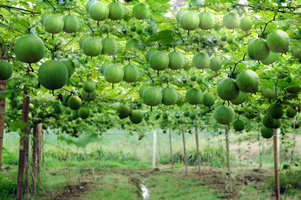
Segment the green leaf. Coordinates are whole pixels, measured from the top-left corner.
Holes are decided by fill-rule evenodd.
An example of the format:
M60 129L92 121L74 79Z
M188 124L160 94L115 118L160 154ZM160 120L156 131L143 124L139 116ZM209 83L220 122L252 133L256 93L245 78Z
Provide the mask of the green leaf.
M69 139L62 135L59 136L59 140L64 141L69 145L69 144L73 144L78 147L82 147L82 148L86 147L89 143L96 142L98 141L98 134L96 133L92 133L88 135L86 135L83 137L78 139L77 141L72 139Z
M248 66L244 63L239 63L238 65L237 63L237 68L241 70L242 69L246 69L247 67Z
M157 2L161 4L165 4L169 2L171 0L154 0Z
M10 127L12 131L16 131L20 128L21 129L25 129L25 128L27 124L28 123L23 122L19 120L17 121L15 121L10 123Z
M258 11L258 5L255 5L253 9L254 13L257 13Z
M165 21L165 17L161 14L157 12L156 11L153 15L153 18L159 23L161 23Z
M88 135L86 135L82 138L79 141L75 142L75 145L79 147L86 147L89 143L96 142L98 139L98 134L96 133L92 133Z
M170 43L174 41L174 35L173 31L169 29L170 30L165 30L161 31L157 34L153 35L149 37L144 41L147 43L151 42L166 43Z
M1 91L0 94L0 98L11 98L13 94L13 91L11 90L3 90L5 91Z

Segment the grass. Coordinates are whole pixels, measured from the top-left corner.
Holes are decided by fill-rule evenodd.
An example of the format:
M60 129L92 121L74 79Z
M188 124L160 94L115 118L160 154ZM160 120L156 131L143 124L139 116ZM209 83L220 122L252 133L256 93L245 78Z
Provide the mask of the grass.
M137 190L137 188L135 186L127 184L128 183L112 183L111 184L112 180L110 180L105 183L101 182L96 182L96 184L102 185L100 184L105 184L105 186L101 187L98 189L94 189L92 193L89 193L84 197L81 198L83 199L98 200L101 196L103 200L104 199L109 200L124 199L141 200L141 196L140 196L134 192L134 193L132 192Z
M181 174L176 174L164 173L166 174L158 173L160 174L155 174L150 177L146 180L146 185L148 189L149 187L150 193L150 200L165 199L176 199L180 200L193 199L217 199L222 194L218 194L215 189L208 188L207 186L203 186L202 187L203 183L197 180L195 180L190 177L186 177Z
M136 200L141 199L141 195L139 189L134 185L129 183L128 177L123 175L117 174L106 173L106 175L101 177L99 181L95 181L93 185L98 185L94 187L81 199L87 199L96 200L100 199L100 197L103 199L111 200L122 199L131 199Z
M134 172L140 170L146 170L151 167L152 153L152 141L153 137L152 133L145 133L145 137L139 141L137 135L128 135L116 130L112 130L102 136L97 142L88 144L86 148L79 148L58 140L57 135L50 133L45 135L45 170L42 167L41 180L40 184L44 191L38 186L38 192L40 199L43 199L43 193L56 192L69 185L74 185L78 184L78 180L86 176L91 176L93 169L98 177L95 181L94 180L89 192L88 189L83 199L98 199L99 196L104 196L108 199L141 199L141 192L137 191L137 187L133 183L129 182L130 177L135 177L142 180L145 179L135 172L131 175L124 176L116 171L131 170ZM180 174L160 173L153 173L146 181L147 187L150 187L151 193L151 199L182 199L182 194L187 199L215 199L224 197L228 195L221 191L202 184L190 177L184 177ZM4 140L3 163L10 168L9 172L0 175L0 188L7 188L1 192L1 199L14 199L17 177L17 173L19 136L15 133L11 133L8 141L7 136ZM251 142L241 145L241 155L234 149L230 150L231 167L235 170L258 168L259 160L257 139L249 133L238 134L230 134L230 147L236 145L240 142L249 141ZM226 161L225 139L223 134L219 135L199 133L200 153L203 166L210 166L221 168L224 176L227 170ZM169 145L168 135L159 131L157 145L157 165L165 170L171 170L170 162ZM174 134L172 138L174 166L175 169L184 168L183 162L182 139L181 135ZM189 165L196 165L195 134L185 134L186 141L188 160ZM246 199L253 195L260 193L258 197L265 197L271 194L273 189L267 185L273 185L273 183L269 183L265 185L265 192L250 186L245 187L241 195L241 199ZM273 167L273 153L271 144L272 140L264 141L264 151L262 156L263 168L266 169ZM297 142L295 161L300 161L299 145ZM291 187L291 196L299 196L298 189ZM287 159L282 152L280 159L282 164L287 162ZM292 166L293 171L300 169L298 166ZM242 165L239 167L239 155L242 160ZM248 155L252 163L248 164L247 159ZM246 151L248 147L252 147L249 152ZM104 171L111 169L116 172ZM283 141L289 141L288 137ZM284 174L285 170L280 172ZM31 159L29 163L31 167ZM200 194L204 196L200 198Z

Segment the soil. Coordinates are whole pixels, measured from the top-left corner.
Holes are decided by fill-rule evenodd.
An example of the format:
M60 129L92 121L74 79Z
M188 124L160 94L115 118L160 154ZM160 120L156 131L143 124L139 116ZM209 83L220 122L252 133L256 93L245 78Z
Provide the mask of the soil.
M106 176L112 176L112 174L120 174L128 177L128 183L133 185L138 189L134 192L142 198L142 192L140 187L141 181L141 179L148 178L151 174L156 173L171 173L164 171L160 172L160 168L156 168L154 169L139 170L123 169L102 169L101 172L95 173L93 174L92 170L88 169L86 174L82 172L81 182L80 180L78 184L70 185L69 185L60 190L56 192L48 192L44 195L43 196L48 199L59 200L78 200L83 199L84 195L90 191L93 191L94 188L99 187L99 185L93 182L96 179L93 177ZM120 182L124 182L126 180L116 180L116 183ZM138 175L142 177L140 179L134 176L134 175Z
M247 171L239 171L235 169L230 171L232 171L231 179L232 187L232 191L229 194L228 186L227 188L228 182L228 177L225 172L221 169L215 167L205 166L201 167L203 184L220 192L227 194L228 192L229 196L219 199L240 199L241 193L246 185L252 184L255 189L258 190L258 197L260 192L265 192L261 185L266 182L268 178L274 176L274 169L250 169ZM199 175L197 167L188 166L188 174L198 181ZM185 168L178 169L179 173L185 174ZM274 194L271 194L270 199L274 199ZM241 189L241 185L242 187L243 189Z
M85 193L91 191L92 185L93 187L93 182L82 182L78 185L70 185L65 187L60 191L59 191L54 194L53 195L53 199L56 200L65 200L69 199L76 200L82 199L81 197L85 195Z
M228 188L225 187L228 183L228 178L226 174L222 169L208 166L204 166L202 169L202 181L205 182L201 185L207 186L216 190L218 193L230 194L226 197L222 197L219 199L239 199L241 193L246 185L252 184L254 188L260 192L263 192L261 185L263 183L271 176L273 176L273 170L271 169L266 170L260 169L250 169L247 171L240 171L232 172L232 176L231 180L232 184L232 191L229 193ZM137 189L136 194L141 197L142 192L140 186L142 180L150 176L154 173L158 174L163 173L171 173L170 170L163 169L170 166L162 165L158 167L160 168L141 170L119 169L102 169L101 172L95 173L95 176L110 176L115 173L123 175L128 177L128 183L134 185ZM94 178L90 169L90 174L83 175L83 181L78 184L73 185L69 185L59 191L52 193L52 200L77 200L81 199L85 196L85 192L93 191L93 188L100 187L93 182ZM196 180L200 179L199 178L198 171L197 167L192 166L188 166L188 176ZM175 169L175 174L183 174L185 177L185 167L179 169ZM126 180L118 180L117 178L116 183L120 182L124 182ZM270 198L273 199L273 194L271 194ZM51 197L49 193L45 196ZM141 178L140 180L139 175Z

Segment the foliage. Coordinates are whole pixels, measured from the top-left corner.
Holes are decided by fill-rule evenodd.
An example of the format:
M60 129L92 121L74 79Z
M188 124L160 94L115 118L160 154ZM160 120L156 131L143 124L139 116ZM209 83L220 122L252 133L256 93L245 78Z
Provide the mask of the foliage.
M225 149L211 148L207 147L200 150L200 159L202 163L202 164L206 165L208 163L212 164L212 166L221 168L225 166L226 166L226 151ZM191 150L193 151L187 151L187 159L188 165L192 166L196 166L197 164L197 154L196 150ZM176 162L180 163L184 163L184 155L183 151L178 151L174 153L173 157L173 161ZM169 159L164 161L170 163L170 157ZM231 157L231 159L236 159L233 157Z
M277 97L272 99L272 103L280 103L284 105L290 105L297 109L299 105L297 101L299 94L291 94L284 92L287 88L300 85L298 65L298 59L293 58L290 52L281 55L280 59L273 64L273 68L256 62L248 57L246 48L251 41L258 36L264 38L275 29L284 30L290 37L292 46L298 46L301 33L297 25L301 18L289 9L296 6L296 1L291 1L288 6L278 1L264 2L260 4L256 1L248 1L247 5L234 1L190 1L186 3L173 5L163 1L147 1L151 13L150 18L144 21L140 21L132 17L132 7L137 1L128 1L124 3L125 13L123 19L114 21L107 19L102 22L93 21L84 8L86 1L38 1L31 3L23 1L4 1L0 8L3 19L0 25L1 32L0 36L2 49L7 52L8 59L13 65L14 73L12 78L7 81L7 91L0 93L10 99L7 107L6 124L13 131L18 124L10 123L20 120L21 114L19 105L24 94L22 85L26 86L35 108L31 110L29 125L33 126L38 122L42 122L53 128L60 128L65 123L69 127L64 131L75 137L86 133L86 124L94 126L96 130L102 133L114 126L119 128L133 130L143 137L143 131L152 128L157 121L149 117L153 115L142 101L137 92L142 85L148 86L152 84L161 89L167 86L175 88L180 96L175 106L166 107L161 104L152 110L159 113L166 111L169 115L168 122L175 122L174 114L179 111L193 110L197 113L202 112L207 109L202 105L195 108L185 102L185 92L192 87L198 88L205 92L210 92L216 96L216 88L219 82L228 77L234 78L241 70L248 69L255 71L260 76L260 87L276 88ZM69 114L54 114L52 106L54 102L61 102L63 97L70 93L77 96L82 89L82 85L87 80L93 80L96 84L97 97L95 101L83 103L91 110L101 107L102 112L95 112L86 120L74 119L69 121ZM37 74L40 65L51 58L59 60L66 57L71 59L76 69L62 90L48 91L39 85ZM30 66L19 61L15 56L12 47L17 39L28 32L29 28L31 34L38 36L42 39L48 49L43 60ZM206 31L198 29L187 34L176 21L174 17L179 10L188 10L189 3L193 12L201 12L205 6L206 10L214 14L216 23L214 28ZM114 84L114 90L110 89L112 85L105 81L103 75L99 72L100 66L104 63L108 64L114 62L123 66L130 62L138 67L141 75L136 83ZM174 50L182 53L185 58L185 64L182 69L173 71L167 69L158 74L150 68L144 56L148 50L169 52ZM53 7L59 16L64 16L70 13L79 19L80 27L77 32L70 34L62 32L53 36L45 31L40 21L40 15L53 13ZM77 43L82 36L87 37L93 35L98 38L110 37L116 40L118 45L117 54L113 56L103 55L93 58L84 55ZM221 16L226 15L227 9L237 13L241 16L245 14L251 18L253 22L252 30L246 33L238 28L234 31L223 28ZM222 59L223 65L222 69L216 73L207 69L200 71L192 66L192 56L199 51ZM269 106L270 100L263 98L259 92L251 94L243 107L232 105L237 114L248 113L254 110L258 111L257 115L264 115ZM133 109L139 109L143 111L145 120L139 125L134 125L126 119L122 120L118 119L117 106L125 103ZM197 121L202 120L212 131L221 125L211 122L212 115L197 115ZM131 51L125 51L125 42L132 38L142 41L138 47ZM233 38L234 42L229 44L220 40L222 34ZM199 76L203 79L201 84L186 78L193 75ZM129 31L132 26L142 27L142 33L138 34L134 31ZM221 105L223 101L218 97L213 109ZM286 79L280 74L284 71L289 71ZM179 123L171 123L172 128L176 129ZM246 121L245 117L241 114L241 120ZM44 113L43 117L39 116L40 111ZM288 123L283 123L284 129ZM254 123L251 119L248 124Z
M147 179L146 187L150 189L150 199L196 199L200 198L200 194L203 199L217 199L222 195L227 195L225 194L220 194L215 191L211 188L207 187L205 183L200 182L200 181L188 176L183 177L183 174L160 173L156 173Z
M194 0L178 3L171 3L166 0L149 0L145 2L150 12L150 17L141 21L133 17L132 8L138 1L126 1L122 3L125 13L122 19L97 21L91 19L91 13L86 12L84 0L75 1L71 0L56 1L52 0L42 1L4 0L0 7L0 45L1 57L9 61L13 67L13 76L7 80L7 90L0 93L0 97L7 98L5 121L7 132L24 130L26 125L32 128L38 123L43 123L46 130L55 130L60 142L65 142L79 148L87 147L98 141L98 136L106 133L111 129L123 129L129 135L138 134L138 142L143 139L147 131L159 127L164 130L173 130L173 136L180 133L179 128L181 124L191 134L194 127L212 134L221 133L222 124L228 124L237 117L245 122L245 130L256 137L258 133L249 131L259 126L262 117L270 112L270 107L281 104L281 113L290 107L301 112L300 96L301 73L299 69L300 59L291 49L300 48L301 31L299 27L301 20L299 12L300 6L298 0L287 1L283 0L260 1L250 0L245 3L232 0L213 1ZM248 45L256 38L267 40L268 50L272 49L268 37L276 30L290 37L290 42L285 40L286 47L278 51L278 60L271 65L264 64L248 53ZM62 88L46 87L54 90L49 90L42 86L40 70L45 63L51 60L59 60L69 58L75 71ZM40 61L30 64L22 63L14 48L17 40L26 34L31 34L41 39L46 47L46 53ZM67 161L75 157L77 161L95 158L102 160L137 161L134 156L129 155L123 150L107 151L100 148L88 153L75 154L59 151L50 153L52 157ZM59 32L58 34L52 34L45 30L42 17L54 13L59 18L71 14L79 19L79 30L74 33ZM216 22L212 29L206 30L199 29L187 31L183 29L182 17L179 24L175 17L179 11L194 11L194 22L198 21L198 12L207 11L213 14ZM162 51L167 61L167 53L174 51L182 53L185 61L183 68L176 70L169 69L165 62L164 69L157 65L161 71L153 70L146 58L148 51ZM164 87L172 87L178 92L178 99L173 106L161 105L161 98L156 98L157 103L153 106L154 97L151 93L148 99L150 103L142 99L138 92L139 88L154 86L159 94ZM224 79L238 79L230 82L237 86L236 95L241 91L250 92L246 101L241 105L235 105L225 99L221 99L217 93L217 87ZM223 17L230 12L235 13L236 18L247 16L253 21L252 29L246 32L238 28L232 30L224 28ZM205 162L214 161L216 166L224 166L225 151L215 148L209 148L201 151L201 160ZM90 93L85 97L86 101L78 101L78 106L69 106L69 94L83 100L83 83L91 79L96 85L93 95L97 94L96 98L88 99ZM140 75L138 80L132 83L127 83L121 78L123 73L121 67L129 64L137 65ZM123 104L143 115L143 121L133 125L132 115L122 120L118 115L117 108ZM109 37L116 40L118 49L116 55L105 55L104 51L100 52L101 41ZM213 115L214 110L227 103L236 116L216 122L213 118L226 118L217 112ZM239 80L240 75L245 69L253 71L255 86L250 90L242 90L248 86L244 78ZM21 122L21 117L24 113L22 98L30 96L30 108L28 124ZM209 57L221 58L223 65L219 72L208 69ZM211 92L215 97L215 104L209 108L201 104L204 92ZM115 63L119 78L115 80L116 70L112 72L114 80L106 81L109 72L100 66ZM83 38L93 37L98 45L96 52L86 52L94 49L86 46ZM73 109L81 107L89 108L89 117L85 119L79 117L77 110L68 110L68 106ZM194 55L205 54L207 69L200 69L203 65L196 64ZM282 129L284 133L290 132L292 119L282 117ZM193 166L196 161L196 151L188 151L188 163ZM268 88L274 98L268 99L262 94L262 87ZM183 161L183 152L177 152L174 157L175 162ZM194 96L186 98L188 91L198 90L198 99ZM182 116L185 111L196 114L190 118ZM166 119L159 118L162 113L169 114ZM106 6L111 0L105 0L102 4ZM220 36L227 36L227 40L222 40ZM230 93L225 86L223 92ZM49 81L60 82L54 78ZM13 158L8 163L14 164Z
M11 197L16 194L16 182L2 175L0 175L0 189L1 187L0 193L1 199L5 199Z
M13 165L17 166L18 162L18 157L16 153L11 151L5 151L3 155L3 159L2 162L5 163L5 164L11 166L9 165Z
M76 140L78 141L71 140L73 139L68 139L62 135L60 137L59 135L59 140L64 141L68 144L73 144L77 146L78 147L84 147L82 148L86 147L86 145L93 142L97 142L99 140L98 138L98 134L96 133L90 133L90 134L83 137L79 139Z
M288 193L288 194L292 194L295 190L300 190L301 188L300 178L301 178L300 172L301 172L300 170L290 172L292 173L291 176L289 184ZM280 192L281 194L285 193L287 184L288 182L289 177L289 173L285 172L286 173L281 173L279 177L280 183ZM270 190L274 191L275 185L275 178L271 177L270 177L267 182L267 185Z

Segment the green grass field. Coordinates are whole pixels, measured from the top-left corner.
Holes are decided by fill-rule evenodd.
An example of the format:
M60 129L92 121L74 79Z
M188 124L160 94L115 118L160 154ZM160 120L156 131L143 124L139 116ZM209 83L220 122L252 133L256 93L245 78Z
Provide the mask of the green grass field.
M143 199L141 188L141 183L145 184L149 191L150 199L216 199L220 198L241 199L270 199L273 192L273 161L272 140L259 142L257 140L256 134L230 134L230 146L233 192L227 193L227 164L224 134L220 135L214 135L203 133L199 134L201 160L203 168L203 181L198 181L196 162L195 135L186 133L186 140L189 169L189 176L185 176L183 160L183 145L181 135L172 134L173 154L175 173L171 173L169 142L169 136L160 130L157 135L157 167L161 170L157 171L152 170L153 133L146 133L144 139L138 140L138 135L132 135L116 130L111 130L83 148L61 142L55 134L45 132L44 164L42 164L41 180L38 185L38 199L47 199L60 196L66 199L105 199ZM0 176L0 199L14 199L17 179L19 138L18 133L11 133L4 138L4 146L3 157L4 169ZM290 199L300 199L300 187L296 178L291 183ZM283 138L281 148L281 165L289 161L289 152L285 151L288 139ZM282 189L286 187L287 177L286 170L281 170ZM294 163L298 163L300 158L300 143L297 143ZM263 150L261 158L262 162L262 169L258 171L260 161L259 148ZM300 170L300 166L292 165L292 169L295 174ZM259 177L260 180L253 181L252 177ZM31 159L28 164L31 166Z

